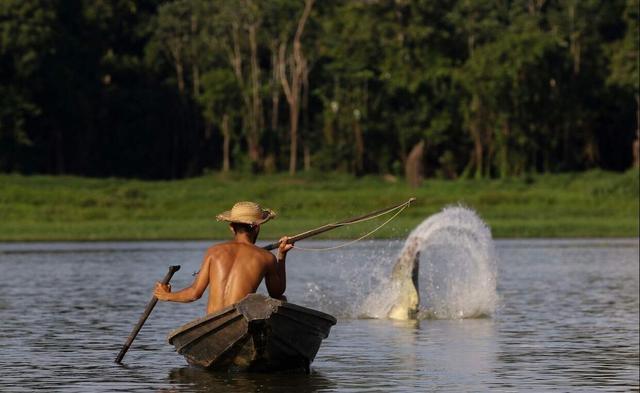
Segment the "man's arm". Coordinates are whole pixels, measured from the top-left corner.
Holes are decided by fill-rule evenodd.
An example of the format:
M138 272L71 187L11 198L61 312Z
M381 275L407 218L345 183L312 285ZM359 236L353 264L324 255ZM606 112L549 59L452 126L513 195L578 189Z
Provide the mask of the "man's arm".
M269 295L273 298L281 298L286 289L286 264L285 266L287 252L293 247L293 244L287 244L288 237L286 236L280 239L280 244L278 250L278 255L273 262L269 264L265 278L265 282Z
M209 275L211 254L207 254L202 263L199 272L191 286L175 292L171 292L171 288L170 284L162 284L157 281L154 291L154 296L163 301L183 302L185 303L194 301L199 299L206 289L209 283Z

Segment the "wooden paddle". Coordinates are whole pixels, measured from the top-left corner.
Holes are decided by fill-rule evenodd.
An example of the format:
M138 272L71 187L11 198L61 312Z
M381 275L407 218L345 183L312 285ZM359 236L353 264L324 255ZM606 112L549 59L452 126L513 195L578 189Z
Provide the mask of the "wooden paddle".
M368 213L364 215L351 218L334 223L326 224L322 226L299 234L288 238L287 243L291 243L323 233L336 228L340 227L384 213L401 207L404 205L409 205L417 198L410 198L409 200L400 204L394 206ZM280 243L276 242L263 247L261 248L268 250L272 250L278 248Z
M155 306L158 300L154 295L147 305L145 309L138 322L133 329L115 360L115 363L120 363L143 325ZM161 282L163 284L168 284L175 272L176 272L180 269L180 265L173 265L169 266L169 270Z

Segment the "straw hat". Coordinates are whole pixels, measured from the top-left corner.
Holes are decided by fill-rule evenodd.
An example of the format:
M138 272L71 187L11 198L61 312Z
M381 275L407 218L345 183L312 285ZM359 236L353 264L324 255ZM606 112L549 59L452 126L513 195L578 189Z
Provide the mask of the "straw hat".
M222 213L216 216L218 221L225 221L233 223L239 223L253 225L258 225L266 222L276 216L276 213L270 209L264 209L259 205L252 202L245 201L234 204L231 210Z

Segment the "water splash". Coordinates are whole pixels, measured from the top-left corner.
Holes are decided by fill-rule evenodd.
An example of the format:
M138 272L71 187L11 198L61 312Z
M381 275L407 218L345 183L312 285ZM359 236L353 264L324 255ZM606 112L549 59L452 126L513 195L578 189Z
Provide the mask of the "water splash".
M486 317L492 315L495 311L498 300L496 289L496 257L490 229L473 210L459 206L445 207L441 212L429 217L411 232L398 255L404 255L410 246L420 251L420 275L419 286L421 302L418 318L456 319ZM392 308L401 297L405 283L387 279L364 300L358 313L360 317L386 318Z
M389 268L401 243L397 241L385 241L374 240L363 241L354 246L343 249L338 253L334 253L329 257L323 258L321 263L312 264L306 269L304 278L298 281L293 275L293 269L289 274L292 285L299 284L297 303L312 308L327 312L339 318L351 319L362 316L362 304L370 293L377 291L384 283L389 282Z

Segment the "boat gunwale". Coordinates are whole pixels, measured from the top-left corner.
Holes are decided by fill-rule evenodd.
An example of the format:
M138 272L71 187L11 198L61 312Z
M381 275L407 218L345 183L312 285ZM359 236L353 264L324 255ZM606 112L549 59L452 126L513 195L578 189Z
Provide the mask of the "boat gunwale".
M210 335L215 333L217 331L221 330L234 323L242 319L242 314L237 314L239 315L232 316L228 319L220 324L213 327L207 327L207 331L187 341L178 347L176 345L176 352L181 353L186 348L193 345L199 341Z
M170 344L173 344L172 339L176 336L213 319L223 316L231 312L237 312L241 315L246 316L236 307L251 297L261 297L261 301L265 302L270 300L274 300L278 303L276 307L281 307L327 320L333 325L337 324L337 319L331 315L326 313L277 299L272 298L261 294L251 293L246 296L238 302L231 305L219 311L212 313L206 315L189 322L173 330L168 334L167 339Z
M314 324L308 322L283 313L274 313L274 317L275 316L282 318L302 326L309 332L312 332L327 339L331 325L327 330L326 334L324 329L323 329Z
M168 342L172 344L172 339L176 336L213 319L220 317L222 317L231 312L238 312L239 315L243 315L235 308L235 305L231 305L217 312L209 314L191 321L177 328L170 331L167 337Z
M337 319L333 316L329 314L292 303L281 301L280 307L288 308L289 309L318 317L319 318L324 319L330 321L334 326L337 322Z

